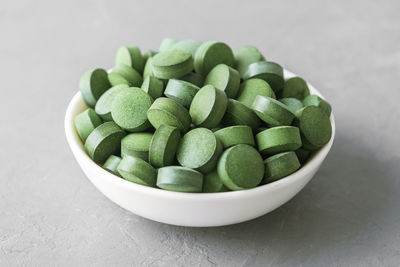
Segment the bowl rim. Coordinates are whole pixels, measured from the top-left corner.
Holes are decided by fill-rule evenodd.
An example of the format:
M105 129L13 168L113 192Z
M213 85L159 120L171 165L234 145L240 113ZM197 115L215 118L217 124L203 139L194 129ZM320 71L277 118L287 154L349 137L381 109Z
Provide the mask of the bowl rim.
M147 194L152 195L156 194L161 197L168 198L186 200L216 200L229 199L253 195L264 194L270 191L278 190L279 188L286 187L295 182L302 179L306 174L319 167L332 147L336 131L334 115L331 111L330 119L332 127L332 136L328 143L314 153L310 159L298 170L292 174L274 182L267 184L258 186L254 188L244 190L223 192L207 193L192 193L169 191L153 187L149 187L131 182L117 176L105 170L91 159L84 150L84 146L75 129L74 122L74 118L79 105L84 105L80 90L73 97L69 103L65 114L64 125L66 137L68 143L77 161L82 160L85 165L104 173L94 179L105 179L111 183L115 183L120 186L129 188L134 191L139 191L143 194ZM307 82L310 92L319 96L325 99L316 88ZM285 68L284 73L285 78L298 76Z

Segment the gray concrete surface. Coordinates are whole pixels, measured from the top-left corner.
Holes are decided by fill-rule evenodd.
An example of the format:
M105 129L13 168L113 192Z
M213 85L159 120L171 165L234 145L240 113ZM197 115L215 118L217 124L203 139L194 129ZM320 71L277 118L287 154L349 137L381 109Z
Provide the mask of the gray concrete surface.
M399 87L400 65L400 1L168 1L2 1L0 5L0 71L1 75L0 120L0 266L400 266L400 261L400 128ZM109 201L93 187L79 168L67 146L63 130L63 117L67 104L77 89L77 82L82 72L95 67L112 67L115 50L122 44L136 44L143 48L156 48L163 37L187 38L225 41L234 48L246 44L253 44L260 48L268 59L275 60L304 77L316 86L332 103L337 122L337 139L331 152L317 175L303 191L286 205L263 217L241 224L216 228L183 228L156 223L131 214Z

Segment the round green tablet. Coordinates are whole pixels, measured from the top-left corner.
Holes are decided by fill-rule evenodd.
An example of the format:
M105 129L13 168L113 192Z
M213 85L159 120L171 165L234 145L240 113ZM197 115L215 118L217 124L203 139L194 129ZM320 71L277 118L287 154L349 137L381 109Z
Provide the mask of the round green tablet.
M114 155L110 155L103 165L103 168L108 171L112 173L117 176L121 177L122 176L118 173L117 168L121 161L121 157L116 156Z
M214 86L210 85L206 85L195 95L191 104L189 112L192 119L193 124L200 127L204 127L210 129L216 127L221 121L225 113L227 106L228 101L226 96L224 92L215 88Z
M292 122L295 116L290 110L287 106L275 99L268 97L257 95L252 105L252 108L259 118L271 126L290 125Z
M218 163L218 174L226 187L232 190L240 190L252 188L259 185L264 175L264 166L262 157L256 149L251 146L244 144L239 144L228 149L223 153Z
M195 40L180 40L172 45L170 48L172 50L184 50L191 53L194 58L194 56L196 51L201 44L202 42Z
M301 100L302 100L307 96L310 94L309 89L307 84L302 78L298 77L294 77L286 80L282 91L282 97L285 98L295 98Z
M102 123L102 119L98 116L94 110L89 108L76 116L74 119L74 124L79 136L80 136L81 140L84 142L93 130Z
M139 73L142 73L143 71L144 64L144 60L140 50L137 46L121 46L117 51L115 62L115 66L116 65L124 64L133 68Z
M221 179L218 174L217 170L215 170L209 173L204 176L203 185L203 192L207 193L220 192L224 192L228 191L228 189L223 183Z
M177 78L185 75L193 71L193 59L191 53L183 50L168 50L159 53L152 58L152 68L154 76L161 79L166 79Z
M149 153L150 143L153 136L153 133L142 132L140 133L133 133L129 134L122 139L121 142L121 156L124 157L128 156L137 157L142 159L146 161L149 161Z
M296 98L289 97L285 98L279 99L280 102L286 105L289 110L294 113L298 110L304 107L302 102L298 99Z
M296 116L295 125L299 127L301 132L302 136L303 147L308 150L316 150L321 147L328 143L332 135L332 127L329 118L323 110L315 106L306 106L296 112Z
M118 95L116 95L112 104L111 114L114 121L122 128L128 131L133 132L138 132L143 131L151 127L146 114L152 103L152 98L145 92L139 88L130 88L129 90L125 90L121 91Z
M143 79L145 79L149 76L153 76L153 74L152 61L153 57L149 57L146 62L144 66L143 75Z
M243 77L246 71L248 66L252 63L265 60L263 55L261 53L256 47L252 46L242 46L234 51L235 64L235 68L239 71L240 75Z
M143 81L141 76L136 70L129 66L127 65L121 64L116 66L112 69L112 71L108 74L108 78L112 86L118 85L120 84L124 84L128 85L132 87L137 87L141 86L142 82Z
M82 76L79 83L79 87L82 95L82 97L86 104L91 107L94 107L97 101L104 92L111 87L108 77L107 72L103 69L97 69L85 72Z
M207 173L214 169L217 163L217 161L222 152L222 145L211 130L204 128L197 128L190 131L183 136L178 147L177 154L177 159L180 165L190 168L195 169L203 173Z
M326 101L320 97L316 95L309 95L303 99L303 104L305 107L308 106L316 106L318 107L329 117L331 113L331 105Z
M120 145L121 139L125 136L125 132L116 124L113 122L105 122L94 129L87 138L85 144L85 148L89 156L97 163L103 163L110 155L114 154L118 154L120 150Z
M205 76L210 72L212 68L219 64L225 64L233 68L234 62L234 58L233 53L230 47L224 43L220 42L210 41L204 43L198 47L194 57L194 68L196 72L204 76Z
M152 50L148 50L143 53L143 58L144 64L142 65L146 65L145 64L149 58L150 58L156 55L159 52Z
M300 163L302 164L306 162L310 156L311 152L305 149L301 148L300 148L295 151L295 152Z
M181 80L183 80L191 83L199 87L202 87L204 84L204 80L203 76L197 73L193 72L192 72L188 74L179 78Z
M225 115L224 116L222 121L224 125L228 126L235 125L246 125L252 128L253 132L254 131L259 127L260 123L260 121L256 114L249 108L240 102L232 99L228 99L228 103Z
M147 117L153 127L157 129L163 124L176 127L182 132L186 132L190 127L191 119L188 110L183 106L171 98L161 97L155 100L153 104L147 112Z
M111 113L112 103L116 95L123 90L124 90L130 87L129 86L125 84L122 84L114 86L105 92L98 100L95 106L95 110L98 115L101 116L102 119L106 121L111 121L112 119Z
M263 79L269 84L276 94L280 92L284 85L283 71L282 67L278 64L273 62L265 61L259 61L249 65L243 79L258 78Z
M302 144L299 130L297 127L289 126L280 126L278 127L274 127L263 131L257 134L256 138L258 146L258 150L263 154L270 154L268 155L289 151L293 151L301 147Z
M144 80L142 85L141 88L143 90L147 93L154 99L158 98L162 96L164 90L164 86L163 82L155 77L151 76L147 76Z
M149 157L149 161L153 166L158 167L162 167L167 166L172 164L175 158L176 153L180 139L180 132L178 128L172 126L166 125L162 125L157 128L153 136L150 144Z
M164 94L166 96L173 99L182 105L187 108L189 108L192 101L197 92L201 89L195 85L185 81L174 79L170 79L167 84Z
M166 190L180 192L197 193L202 191L203 175L199 172L189 168L178 166L169 166L158 169L157 182L158 187Z
M148 163L142 159L135 157L127 156L122 159L117 169L121 176L125 179L131 182L147 186L154 187L156 184L157 174L157 170Z
M275 181L287 176L293 173L299 169L301 165L297 157L295 152L291 151L289 152L285 152L277 154L267 158L264 160L265 168L265 174L262 183L267 183Z
M268 83L261 79L255 78L254 79L250 79L243 82L240 87L237 100L245 105L250 108L256 96L259 95L273 98L275 99L276 97L274 92L271 88Z
M164 38L161 43L159 49L159 51L165 51L170 49L173 45L179 41L180 40L177 40L173 38Z
M255 146L254 136L253 135L252 130L249 126L243 125L235 125L237 126L232 126L224 128L221 129L214 132L216 136L221 142L224 148L226 148L239 144L247 144L253 146Z
M224 64L219 64L213 68L208 74L204 83L205 84L211 84L216 88L225 92L227 97L232 98L236 98L237 93L239 89L240 83L240 76L238 71Z

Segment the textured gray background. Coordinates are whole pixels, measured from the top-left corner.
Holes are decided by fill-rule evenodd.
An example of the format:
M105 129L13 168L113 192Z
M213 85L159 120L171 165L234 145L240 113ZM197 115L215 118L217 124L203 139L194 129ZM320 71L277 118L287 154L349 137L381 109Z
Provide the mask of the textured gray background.
M0 134L0 266L30 265L35 266L125 266L129 265L178 266L398 266L400 262L400 136L399 80L400 68L400 1L394 1L189 1L62 1L2 1L0 5L0 71L1 75ZM63 129L63 117L67 104L77 89L77 83L82 72L95 67L112 67L115 50L122 44L137 44L143 49L156 48L163 37L226 41L234 48L247 44L254 44L262 50L267 59L275 60L304 77L316 86L332 103L337 121L337 137L333 148L317 175L303 191L286 205L267 215L246 223L218 228L185 228L166 225L140 218L116 206L97 191L85 177L75 161L65 141Z

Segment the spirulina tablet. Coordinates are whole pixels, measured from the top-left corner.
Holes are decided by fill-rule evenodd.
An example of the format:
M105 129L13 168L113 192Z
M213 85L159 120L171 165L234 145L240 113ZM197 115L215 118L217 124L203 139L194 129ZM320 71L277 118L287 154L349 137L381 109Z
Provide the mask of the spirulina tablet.
M323 99L320 97L316 95L310 95L303 99L303 102L304 106L316 106L318 107L329 117L331 113L331 105Z
M177 127L181 132L185 132L190 128L191 118L187 109L173 99L162 97L156 99L148 111L147 114L148 119L155 129L159 127L164 124L167 125Z
M225 115L224 116L222 121L224 125L228 126L235 125L246 125L252 128L253 132L254 131L259 127L260 123L260 121L256 114L249 108L240 102L236 100L232 99L228 99L228 103Z
M173 50L184 50L191 53L194 58L195 53L198 48L202 43L202 42L195 40L180 40L172 45L170 49Z
M199 87L202 87L204 84L204 77L198 73L192 72L188 74L179 78L181 80L189 82Z
M295 152L300 163L302 164L306 162L310 156L311 152L305 149L301 148L300 148L295 151Z
M245 105L250 108L256 96L259 95L267 97L276 98L274 91L271 88L268 83L261 79L255 78L254 79L250 79L243 82L240 87L237 100Z
M127 65L121 64L116 66L115 66L112 71L108 74L108 78L112 86L118 85L120 84L124 84L128 85L132 87L137 87L141 86L143 80L142 79L141 75L136 70L129 66Z
M108 77L107 72L103 69L97 69L85 72L82 76L79 83L79 87L82 95L82 97L86 104L91 107L94 107L97 101L104 92L111 87Z
M202 191L203 175L199 172L189 168L178 166L169 166L158 169L157 182L157 186L160 188L171 191L193 193L197 193Z
M216 88L221 90L225 92L228 98L236 98L237 93L239 89L240 83L240 76L237 70L234 69L225 64L218 64L209 72L205 79L205 85L209 84L214 86Z
M146 161L149 161L149 155L150 143L153 136L153 133L142 132L140 133L133 133L129 134L122 139L121 142L121 156L124 157L128 156L137 157L142 159Z
M159 53L152 58L152 70L155 77L162 79L166 79L177 78L185 75L193 71L193 59L191 53L183 50L168 50Z
M307 96L310 94L309 89L307 84L302 78L298 77L294 77L286 80L282 91L282 97L285 98L295 98L301 100L302 100Z
M267 183L275 181L287 176L293 173L299 169L301 165L297 157L295 152L291 151L289 152L285 152L277 154L267 158L264 160L265 166L265 173L264 178L262 182Z
M149 57L146 62L144 66L143 75L143 79L145 79L149 76L153 76L153 74L152 61L153 57Z
M255 146L254 136L253 135L252 130L249 126L243 125L235 125L237 126L232 126L220 129L214 132L216 136L221 142L224 148L226 148L239 144L249 144L247 145Z
M157 128L153 136L150 144L149 153L149 161L153 166L158 167L162 167L167 166L172 164L175 158L176 153L180 139L180 132L178 128L172 126L166 125L162 125Z
M163 82L155 77L151 76L147 76L143 82L141 89L145 91L147 93L154 99L158 98L162 96L164 90L164 86Z
M244 144L239 144L224 151L218 163L218 174L226 187L232 190L240 190L253 188L259 185L264 175L264 165L262 157L256 149L251 146Z
M295 116L286 105L272 98L259 95L257 95L252 105L252 110L256 113L258 117L268 124L268 125L273 126L290 125L292 122Z
M114 155L110 155L103 165L103 168L108 171L112 173L117 176L121 177L122 176L118 173L117 168L121 161L121 157L116 156Z
M142 73L143 71L144 64L144 60L140 50L137 46L121 46L117 51L115 62L115 66L116 65L124 64L133 68L139 73Z
M101 116L102 119L106 121L111 121L112 119L111 113L112 103L116 95L123 90L124 90L130 87L129 86L125 84L122 84L114 86L105 92L98 100L95 106L95 110L98 115Z
M98 116L94 110L89 108L76 116L74 119L74 124L79 136L80 136L81 140L84 142L92 131L103 122L99 116Z
M187 108L189 108L192 101L197 92L201 89L195 85L185 81L174 79L169 79L166 88L164 92L164 95L175 100L182 105Z
M145 92L139 88L129 88L129 90L125 90L121 91L118 95L116 95L112 104L111 114L114 121L122 128L128 131L133 132L138 132L143 131L149 128L150 124L147 118L147 112L151 105L153 101L151 97Z
M279 99L280 102L286 105L289 110L294 113L298 110L304 107L302 101L299 100L299 99L291 97L287 97L289 98L285 98Z
M274 154L289 151L293 151L301 147L302 144L299 130L297 127L289 126L280 126L264 130L256 135L256 138L258 146L258 150L263 154Z
M259 61L249 65L243 79L258 78L263 79L269 84L276 94L280 92L284 85L283 68L278 64L274 62L264 61Z
M203 192L207 193L220 192L224 192L228 191L228 189L223 183L221 179L218 174L217 170L215 170L209 173L204 176L203 185Z
M189 113L192 119L193 124L200 127L204 127L210 129L216 127L221 121L225 113L227 106L228 101L226 96L224 92L217 89L211 85L207 85L202 88L199 91L194 97L190 107Z
M161 43L159 49L160 53L161 51L165 51L171 49L172 46L178 42L179 42L179 40L172 38L164 38Z
M204 76L205 76L210 72L212 68L219 64L225 64L233 68L234 62L234 58L233 53L230 47L224 43L220 42L210 41L204 43L198 47L194 57L194 68L196 72Z
M235 68L239 71L240 75L243 77L246 71L248 66L252 63L265 60L263 56L259 50L255 47L246 45L248 46L243 46L239 48L234 51L235 64Z
M143 60L144 64L142 65L145 65L148 59L156 55L159 52L152 50L148 50L144 52L143 55ZM145 78L144 76L143 78Z
M91 133L86 140L85 144L85 148L89 156L97 163L103 163L110 155L114 154L118 154L120 150L120 144L121 140L125 135L125 133L118 125L113 122L105 122L94 129Z
M117 169L120 174L124 179L129 181L135 183L147 186L154 187L156 184L157 174L157 170L148 163L142 159L135 157L127 156L122 159Z
M214 169L217 163L217 161L222 152L222 145L211 130L204 128L198 128L191 130L183 136L178 147L177 154L177 159L180 165L190 168L195 169L203 173L207 173Z

